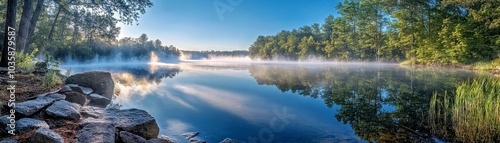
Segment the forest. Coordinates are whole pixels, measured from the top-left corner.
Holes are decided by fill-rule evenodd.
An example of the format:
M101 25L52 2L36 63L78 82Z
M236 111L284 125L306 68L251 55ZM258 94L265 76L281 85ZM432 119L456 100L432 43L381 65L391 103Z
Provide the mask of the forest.
M410 64L433 65L470 65L482 63L491 63L500 64L499 56L500 48L500 1L480 0L344 0L335 7L339 16L329 15L322 24L315 23L309 26L307 25L290 31L286 30L281 31L275 35L263 36L258 36L256 40L249 48L249 54L252 59L279 60L300 60L317 59L329 61L353 61L376 62L396 62Z
M148 56L153 51L160 55L169 56L179 56L179 50L173 46L164 46L160 40L149 40L146 34L138 35L138 38L125 37L118 39L120 28L116 25L119 23L130 25L139 24L138 19L140 15L145 13L147 8L153 7L153 3L149 0L115 0L111 1L107 0L100 1L90 0L8 0L4 1L0 1L0 37L3 41L4 45L8 45L7 37L5 37L5 32L9 26L15 29L15 48L19 55L26 53L32 53L36 55L51 54L55 59L66 60L70 59L83 62L88 61L97 57L102 58L115 58L118 54L123 59L136 59ZM1 66L6 66L7 62L7 54L2 54ZM6 53L7 48L3 48L3 53Z

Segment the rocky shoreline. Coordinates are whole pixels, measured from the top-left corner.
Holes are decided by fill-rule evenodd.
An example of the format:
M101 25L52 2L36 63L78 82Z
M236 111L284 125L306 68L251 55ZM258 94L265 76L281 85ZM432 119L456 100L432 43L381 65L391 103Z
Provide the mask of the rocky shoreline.
M74 75L67 78L63 87L57 91L40 94L32 97L26 101L17 103L13 108L16 112L9 115L0 116L0 143L15 143L19 142L36 143L40 142L49 143L126 143L177 143L177 140L164 136L158 138L160 129L156 121L148 112L138 109L121 109L105 108L111 103L114 87L114 83L110 73L94 71ZM196 132L182 134L191 143L204 143L205 141L195 137L200 133ZM228 143L234 143L234 140L228 138L221 142Z

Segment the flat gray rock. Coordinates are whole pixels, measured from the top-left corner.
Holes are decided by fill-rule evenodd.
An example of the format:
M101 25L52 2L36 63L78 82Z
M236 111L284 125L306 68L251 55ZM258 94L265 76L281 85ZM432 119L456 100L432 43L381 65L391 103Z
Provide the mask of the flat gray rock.
M104 107L106 107L111 101L111 100L105 97L98 94L92 93L94 94L90 94L89 97L90 103L89 101L89 106Z
M65 100L62 100L54 102L51 106L49 106L46 110L47 114L54 117L59 117L67 119L77 120L80 119L81 116L79 112L80 108L80 105L75 103L71 103Z
M143 138L139 136L129 132L125 131L120 131L119 136L122 142L125 143L145 143L147 142L146 139Z
M49 105L55 101L53 98L45 97L40 97L42 98L37 98L34 100L30 100L18 103L14 106L14 108L16 111L16 112L21 114L25 116L31 116L39 111L43 108Z
M93 124L88 124L81 129L78 133L77 138L77 143L115 143L115 138L116 130L113 125L112 123L91 123Z
M10 139L2 139L4 140L0 140L0 143L18 143L18 141Z
M84 106L86 103L87 102L86 95L76 92L68 92L64 93L66 96L65 100L73 103L77 103L82 106Z
M29 137L27 142L30 143L42 143L40 142L47 143L64 143L64 141L60 135L47 128L40 128L30 137Z
M1 125L0 126L5 126L5 125L10 123L10 119L9 118L8 119L9 115L2 115L4 116L0 116L0 123Z
M59 93L71 92L73 90L69 87L71 86L66 85L62 87L58 92Z
M107 109L105 114L104 119L114 124L116 128L122 131L127 131L140 136L146 139L158 138L157 137L159 133L159 128L157 124L155 119L147 112L143 110L135 109L118 110L114 109Z
M58 93L52 93L44 96L54 99L56 101L60 100L64 100L66 97L66 95Z
M34 119L30 118L23 118L21 119L16 121L16 131L19 133L23 133L28 132L35 129L42 128L49 128L48 124L44 121Z
M89 106L83 106L81 109L80 114L85 118L90 118L88 117L95 118L103 118L104 113L105 115L105 110L106 110L105 108Z

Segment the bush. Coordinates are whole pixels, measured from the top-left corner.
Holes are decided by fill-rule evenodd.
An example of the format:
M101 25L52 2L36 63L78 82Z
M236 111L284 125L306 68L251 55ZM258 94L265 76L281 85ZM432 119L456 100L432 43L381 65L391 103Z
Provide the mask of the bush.
M56 86L54 85L62 84L63 80L62 82L61 76L60 78L57 74L57 71L53 70L48 71L50 72L45 73L44 77L43 75L41 86L45 88L50 88Z
M37 60L35 57L35 55L38 51L39 50L35 48L31 53L26 53L23 51L20 52L16 54L16 67L19 69L23 70L27 70L28 72L32 72L34 69L35 63L36 65Z

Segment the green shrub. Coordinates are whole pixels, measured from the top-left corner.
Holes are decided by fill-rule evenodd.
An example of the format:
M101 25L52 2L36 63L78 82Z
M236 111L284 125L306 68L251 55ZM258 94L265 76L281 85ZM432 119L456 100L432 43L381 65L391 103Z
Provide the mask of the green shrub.
M473 65L473 68L477 70L493 70L500 66L500 58L497 58L497 59L490 62L478 62Z
M62 84L63 80L62 82L61 76L60 78L57 74L57 71L55 70L50 70L49 72L45 73L44 77L43 75L41 86L45 88L50 88L56 86L54 85Z
M37 61L38 61L35 57L35 55L38 51L39 50L35 48L31 53L26 53L23 51L20 52L16 54L16 68L23 70L28 70L26 71L32 72Z

